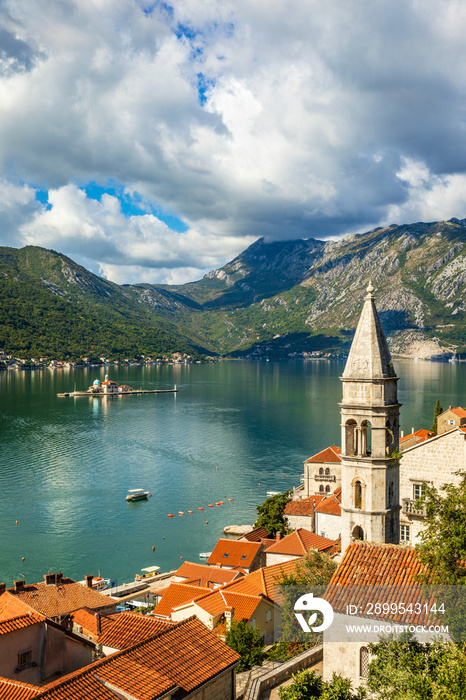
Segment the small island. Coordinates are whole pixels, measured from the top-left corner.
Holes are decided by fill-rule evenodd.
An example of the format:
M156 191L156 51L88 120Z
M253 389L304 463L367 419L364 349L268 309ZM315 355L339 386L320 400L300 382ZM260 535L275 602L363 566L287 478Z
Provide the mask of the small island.
M124 384L120 385L116 382L109 379L108 375L105 375L105 379L102 383L99 379L95 379L92 385L86 391L77 391L61 393L56 394L59 397L68 397L91 396L101 397L129 395L136 394L163 393L175 393L178 391L175 384L174 389L154 389L150 390L144 389L136 389Z

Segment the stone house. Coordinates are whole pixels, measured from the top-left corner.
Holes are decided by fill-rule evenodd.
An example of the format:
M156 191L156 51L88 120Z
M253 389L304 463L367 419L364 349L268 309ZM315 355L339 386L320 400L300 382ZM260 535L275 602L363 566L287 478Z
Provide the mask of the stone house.
M317 505L321 502L324 496L314 495L307 498L303 498L299 500L293 500L287 503L285 507L284 513L289 529L295 530L301 528L305 529L311 532L315 532L315 510Z
M266 555L267 567L276 564L282 564L291 560L298 559L313 549L320 552L329 554L334 553L335 545L334 541L320 536L307 530L301 528L277 541L266 550Z
M321 536L335 541L341 537L341 488L337 488L334 493L321 500L316 507L315 512L315 532Z
M313 495L324 495L332 492L341 485L341 450L337 445L332 445L313 456L307 459L304 463L304 479L302 487L295 492L297 497L307 498Z
M437 417L437 434L441 434L452 429L452 427L466 426L466 410L461 407L455 407L449 406L449 408Z
M220 538L207 561L207 565L229 569L233 569L238 567L247 573L249 573L265 565L264 545L260 542L253 542L241 540L233 540L224 538Z

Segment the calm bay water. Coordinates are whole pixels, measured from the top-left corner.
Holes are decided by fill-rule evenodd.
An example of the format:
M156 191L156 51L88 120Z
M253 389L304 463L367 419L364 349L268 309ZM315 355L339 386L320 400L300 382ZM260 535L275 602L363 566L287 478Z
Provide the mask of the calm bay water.
M340 444L339 407L343 361L291 361L260 363L238 362L166 367L134 367L62 371L0 372L0 580L10 585L16 577L38 582L47 571L61 569L65 575L81 580L87 572L124 581L133 579L143 566L158 565L163 570L177 567L182 559L199 562L199 552L211 550L226 524L254 523L257 505L265 499L267 490L283 490L299 483L303 460L330 444ZM399 378L399 399L403 403L401 425L405 431L431 426L434 404L438 397L443 405L466 405L466 365L400 361L394 362ZM95 378L103 379L106 370L114 380L139 388L172 388L176 382L179 393L113 398L57 398L58 392L87 388ZM147 503L126 504L125 495L130 488L145 488L153 494ZM225 505L208 509L208 504L223 500ZM178 511L194 510L192 515L177 516Z

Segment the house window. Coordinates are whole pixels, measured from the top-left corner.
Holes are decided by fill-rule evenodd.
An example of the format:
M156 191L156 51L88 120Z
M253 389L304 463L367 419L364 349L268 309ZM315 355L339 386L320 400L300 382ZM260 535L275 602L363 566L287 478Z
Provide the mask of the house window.
M229 556L229 555L228 551L227 553L224 553L223 558L225 558Z
M271 610L267 610L265 620L266 618L266 623L267 623L271 622L272 618L272 614Z
M326 468L325 471L325 475L328 476L330 475L330 468Z
M324 470L321 466L319 469L319 475L324 475Z
M448 420L448 425L455 425L455 421L453 420Z
M359 674L361 678L368 678L369 660L369 651L367 647L360 647L359 670Z
M401 525L400 528L400 541L403 542L409 542L410 540L410 526L405 525Z
M324 492L324 485L321 484L319 487L319 491L322 492Z
M424 484L414 484L413 488L414 500L417 500L421 498L424 493Z
M326 493L329 493L330 491L330 486L328 485L326 485L325 490Z
M18 653L18 670L28 667L32 664L32 649L28 649Z
M255 617L251 619L250 624L251 628L254 629L256 628L256 619Z

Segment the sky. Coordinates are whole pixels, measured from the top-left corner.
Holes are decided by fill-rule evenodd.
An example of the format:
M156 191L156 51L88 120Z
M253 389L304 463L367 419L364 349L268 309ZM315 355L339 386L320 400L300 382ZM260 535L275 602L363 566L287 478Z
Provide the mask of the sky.
M64 253L93 272L120 284L141 282L178 284L197 279L228 262L261 236L270 241L304 238L331 239L389 224L466 218L466 2L457 0L186 0L0 0L0 246L38 245Z

